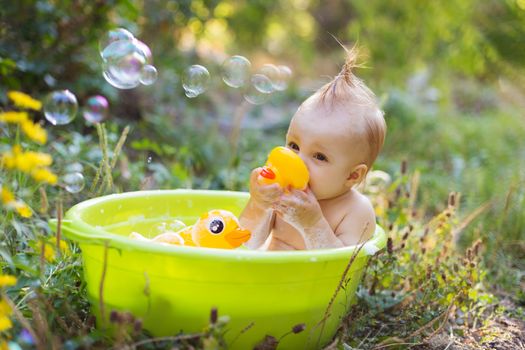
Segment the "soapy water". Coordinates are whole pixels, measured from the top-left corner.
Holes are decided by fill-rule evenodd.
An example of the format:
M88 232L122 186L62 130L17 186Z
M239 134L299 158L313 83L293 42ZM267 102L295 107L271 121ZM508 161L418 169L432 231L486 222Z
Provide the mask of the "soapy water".
M85 185L85 181L84 177L81 173L77 172L73 172L75 173L69 173L63 176L63 181L65 189L70 193L77 193L83 190L83 189Z
M363 251L368 255L372 256L376 254L380 249L372 242L368 241L363 246Z
M62 90L58 91L54 91L47 95L44 101L44 114L46 119L53 125L64 125L70 123L76 116L78 108L78 103L75 95L68 90Z
M83 116L85 120L89 123L94 124L99 123L107 119L108 115L108 110L109 104L106 98L100 95L96 95L88 98L84 107L83 112Z
M222 66L222 78L225 84L231 87L235 88L239 88L245 85L249 80L251 65L250 61L246 58L240 55L236 55L231 57L224 62Z
M150 48L144 43L137 39L128 31L122 28L119 28L108 32L101 40L99 45L100 53L102 60L103 75L106 81L113 86L120 89L130 89L134 88L140 84L149 85L153 84L157 78L157 71L155 67L151 65L152 61L152 54Z
M186 69L183 75L182 80L182 85L185 91L185 95L190 98L196 97L206 91L209 85L210 81L210 75L208 71L204 66L200 65L192 65Z

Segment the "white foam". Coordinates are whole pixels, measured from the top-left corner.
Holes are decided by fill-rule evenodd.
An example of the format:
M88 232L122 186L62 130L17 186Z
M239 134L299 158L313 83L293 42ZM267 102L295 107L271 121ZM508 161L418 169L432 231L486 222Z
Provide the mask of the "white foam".
M369 241L364 244L363 248L362 248L367 255L373 255L379 251L380 250L374 243Z

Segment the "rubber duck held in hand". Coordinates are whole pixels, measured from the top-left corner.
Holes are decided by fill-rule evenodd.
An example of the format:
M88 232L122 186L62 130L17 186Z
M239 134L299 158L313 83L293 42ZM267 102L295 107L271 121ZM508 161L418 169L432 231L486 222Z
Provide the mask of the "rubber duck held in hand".
M176 232L167 232L159 235L151 239L146 238L138 233L134 232L130 234L130 238L144 241L168 244L212 248L233 249L239 247L251 237L250 231L241 228L237 217L230 212L225 210L211 210L201 216L195 224Z
M309 180L309 174L306 166L300 156L290 149L280 146L274 148L269 154L267 161L260 173L262 179L260 181L265 184L278 183L281 187L286 189L289 187L295 188L301 190L305 189Z

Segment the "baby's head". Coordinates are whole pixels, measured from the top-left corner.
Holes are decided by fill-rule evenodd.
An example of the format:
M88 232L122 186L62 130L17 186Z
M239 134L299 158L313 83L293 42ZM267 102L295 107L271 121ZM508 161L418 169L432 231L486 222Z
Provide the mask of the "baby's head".
M288 147L296 151L305 162L310 173L310 187L318 200L333 198L345 193L355 185L363 181L368 171L372 166L383 144L386 132L386 125L381 111L371 90L359 79L353 74L352 70L356 65L357 52L355 47L348 52L347 60L341 72L330 82L322 87L306 100L302 104L292 119L286 137L286 143Z

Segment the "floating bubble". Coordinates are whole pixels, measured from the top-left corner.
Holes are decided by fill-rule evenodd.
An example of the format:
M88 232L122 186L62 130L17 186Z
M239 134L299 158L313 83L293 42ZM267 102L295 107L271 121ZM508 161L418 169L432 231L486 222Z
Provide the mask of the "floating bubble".
M260 74L266 76L270 81L272 85L271 86L272 91L277 89L275 87L276 82L278 82L280 73L278 68L274 65L272 64L265 64L259 69L258 74ZM265 92L267 91L262 91Z
M268 101L269 97L270 97L271 93L267 93L263 92L256 88L252 78L252 84L248 87L243 96L246 101L252 104L256 105L260 105Z
M79 172L79 173L83 172L83 167L81 163L75 162L76 163L72 163L65 166L65 171L68 173L72 173Z
M146 59L147 64L151 64L153 59L151 50L146 44L139 40L135 38L134 40L133 38L133 44L141 51L143 55Z
M127 30L123 28L119 28L108 31L99 42L99 51L102 57L104 49L108 47L112 43L118 41L130 41L134 39L133 34Z
M71 193L76 193L81 192L85 185L85 180L83 175L82 174L78 172L73 172L75 173L69 173L65 175L64 174L63 180L65 187L66 191L70 192Z
M254 74L251 78L251 82L253 86L253 87L262 93L268 94L274 91L274 89L271 80L266 76L262 74Z
M210 75L207 69L200 65L193 65L185 70L182 80L182 84L187 97L195 97L203 93L207 88L209 84L210 79Z
M64 125L70 123L75 118L78 108L78 103L75 95L68 90L62 90L60 91L55 91L51 93L45 98L44 105L44 114L46 119L53 125Z
M245 85L249 79L251 64L249 60L243 56L235 55L226 60L223 64L222 69L222 78L225 83L229 86L234 88L238 88Z
M279 73L278 77L276 81L272 81L274 88L279 91L284 91L288 86L288 84L292 76L292 72L290 68L287 66L281 65L277 66Z
M150 65L146 65L142 68L140 82L144 85L151 85L157 80L157 76L158 76L157 70L154 66Z
M86 104L83 111L83 116L85 120L89 122L94 124L99 123L106 119L108 115L108 108L109 104L106 98L100 95L96 95L91 97L87 99Z
M107 82L120 89L130 89L139 85L143 68L151 59L151 52L144 48L145 44L137 40L129 41L116 41L107 46L102 52L103 62L103 75Z

